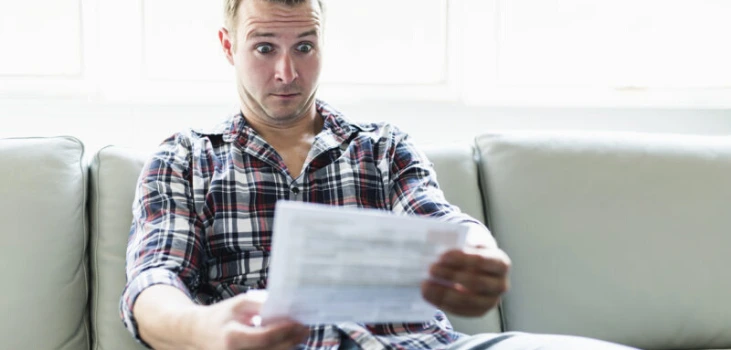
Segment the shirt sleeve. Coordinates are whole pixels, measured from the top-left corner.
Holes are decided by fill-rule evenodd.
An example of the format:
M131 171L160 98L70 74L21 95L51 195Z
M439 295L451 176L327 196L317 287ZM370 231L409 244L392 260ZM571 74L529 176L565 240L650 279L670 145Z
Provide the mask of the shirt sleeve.
M449 222L468 224L475 224L485 227L479 221L464 213L456 206L449 203L446 199L437 182L437 176L432 163L427 159L426 155L414 146L408 135L396 129L392 137L393 143L391 148L390 179L390 199L393 212L440 218Z
M145 345L139 335L137 323L132 311L135 302L140 293L151 286L159 284L172 286L179 289L192 299L191 291L197 288L199 281L199 269L202 251L200 222L197 217L193 201L191 185L191 148L189 139L177 134L165 141L160 148L146 164L139 178L132 210L133 218L126 253L126 271L127 283L120 301L120 313L125 326L137 340Z

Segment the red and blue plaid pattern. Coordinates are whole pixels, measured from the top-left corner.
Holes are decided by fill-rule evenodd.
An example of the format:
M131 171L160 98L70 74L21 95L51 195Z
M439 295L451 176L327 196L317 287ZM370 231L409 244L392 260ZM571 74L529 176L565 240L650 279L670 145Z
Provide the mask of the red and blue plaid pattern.
M323 102L317 101L317 110L324 119L323 131L316 137L301 174L293 178L288 172L281 157L248 125L241 114L235 115L212 132L189 131L177 134L166 140L145 166L140 176L133 208L133 220L127 250L127 284L120 302L121 315L126 327L139 341L139 336L131 308L140 292L155 284L171 285L181 290L197 303L210 304L253 289L265 289L271 247L273 215L276 202L283 199L343 206L380 209L402 214L438 217L451 222L478 222L447 202L438 186L431 162L413 146L406 134L389 124L357 124L348 122L342 115ZM336 349L344 333L365 349L437 349L455 341L461 335L453 330L445 315L440 310L432 321L421 324L390 324L366 325L351 323L312 326L309 340L300 349Z

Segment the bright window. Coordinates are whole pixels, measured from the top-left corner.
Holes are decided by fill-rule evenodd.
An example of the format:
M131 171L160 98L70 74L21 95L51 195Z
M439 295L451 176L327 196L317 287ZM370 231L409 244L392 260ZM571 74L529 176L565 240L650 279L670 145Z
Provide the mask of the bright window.
M731 107L731 45L727 44L731 26L731 0L616 0L608 1L560 0L379 0L362 1L326 0L327 8L325 60L321 92L329 100L357 103L370 100L411 101L439 101L480 106L632 107ZM222 21L221 1L191 0L36 0L31 3L19 1L0 1L0 98L33 97L62 97L102 103L224 104L235 99L232 70L221 53L216 33Z

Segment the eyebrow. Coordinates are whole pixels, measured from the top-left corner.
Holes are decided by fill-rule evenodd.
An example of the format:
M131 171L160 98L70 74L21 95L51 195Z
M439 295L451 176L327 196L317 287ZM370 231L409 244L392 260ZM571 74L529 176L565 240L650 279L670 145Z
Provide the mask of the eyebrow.
M254 32L249 35L249 37L253 38L262 37L274 37L278 36L274 33L266 32ZM298 35L298 38L301 38L313 35L317 37L318 31L315 29L302 33Z
M277 36L273 33L272 33L253 32L249 35L250 38L261 37L273 37Z
M307 32L305 32L299 35L298 38L301 38L313 35L316 36L317 36L318 32L316 29L314 29Z

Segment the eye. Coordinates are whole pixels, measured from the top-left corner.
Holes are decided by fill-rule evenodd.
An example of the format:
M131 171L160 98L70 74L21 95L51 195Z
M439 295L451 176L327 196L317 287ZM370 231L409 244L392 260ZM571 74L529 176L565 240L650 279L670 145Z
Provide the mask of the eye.
M308 53L313 50L314 46L310 43L301 43L299 44L298 44L296 49L301 52L304 53Z
M262 54L266 54L271 53L274 49L272 45L271 44L263 43L265 44L260 44L255 47L255 48L258 52Z

